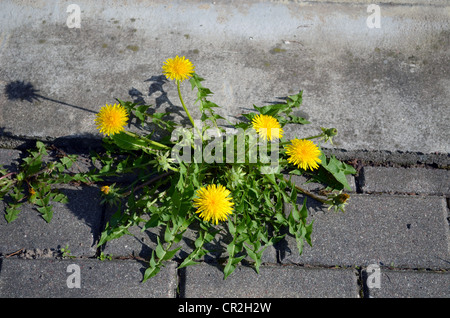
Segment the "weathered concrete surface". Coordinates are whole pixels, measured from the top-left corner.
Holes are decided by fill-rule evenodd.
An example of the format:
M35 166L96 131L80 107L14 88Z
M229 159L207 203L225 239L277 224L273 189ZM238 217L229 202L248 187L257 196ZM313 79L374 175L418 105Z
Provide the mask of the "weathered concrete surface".
M402 271L385 269L380 269L379 288L367 288L369 287L364 288L364 297L377 298L450 298L450 273L448 272L415 271L407 270ZM364 278L366 283L367 277Z
M171 117L181 121L182 112L174 84L163 80L161 66L166 58L183 55L192 60L198 73L207 79L204 85L215 92L214 101L223 106L222 114L233 120L251 109L252 104L261 105L279 101L281 97L304 90L304 104L301 113L315 124L307 127L287 127L287 137L315 134L321 126L337 128L336 146L345 149L391 150L450 153L450 139L448 102L450 98L449 60L450 8L447 1L397 1L381 2L381 28L370 28L366 25L368 1L347 3L278 1L213 2L196 0L168 2L162 1L128 1L126 6L117 1L76 1L81 10L81 29L69 29L66 24L69 15L66 11L71 1L39 1L1 1L0 10L0 123L4 135L37 137L98 136L93 120L101 105L114 102L116 98L145 101L171 113ZM184 100L192 100L189 83L183 83Z
M176 264L168 263L153 280L143 283L142 264L135 261L103 261L92 259L54 260L56 259L40 260L2 259L0 263L0 298L135 298L174 298L177 284ZM69 265L74 264L79 266L80 288L72 287L71 283L76 282L74 275L76 271Z
M303 268L295 266L262 266L258 275L252 268L240 266L224 281L222 271L213 265L195 265L187 268L181 276L182 297L193 298L231 298L235 297L242 298L323 298L329 297L334 298L358 298L359 289L355 272L351 269L331 269Z
M17 251L21 249L28 250L40 249L41 250L46 249L56 252L67 246L70 251L72 256L86 256L91 257L96 254L98 239L101 230L102 208L100 204L100 190L95 187L79 187L67 186L61 188L61 192L65 193L70 201L66 204L58 203L51 203L53 207L53 217L50 223L47 223L41 216L39 212L27 203L24 204L20 207L21 211L17 219L8 224L3 215L5 208L5 203L0 201L0 210L2 214L0 218L0 255L6 255Z
M328 210L310 200L309 203L310 223L313 219L312 247L306 244L300 257L294 237L287 236L285 241L280 243L279 249L281 262L287 264L291 263L330 266L336 265L345 266L366 266L370 264L376 264L392 266L399 268L419 268L446 269L450 268L449 258L450 252L450 245L449 228L447 220L448 214L446 202L444 197L424 196L377 195L368 195L352 194L345 213Z
M361 177L361 187L363 192L382 192L405 193L437 195L441 195L450 196L450 171L441 169L407 168L373 167L364 167Z

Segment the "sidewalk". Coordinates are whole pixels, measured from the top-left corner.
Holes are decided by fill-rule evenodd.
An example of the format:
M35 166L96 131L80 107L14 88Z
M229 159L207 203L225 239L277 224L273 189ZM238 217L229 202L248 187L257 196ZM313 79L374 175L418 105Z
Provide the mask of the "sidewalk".
M171 114L171 120L182 121L182 109L176 98L176 86L164 80L161 68L165 58L183 55L192 60L198 73L214 93L213 101L222 106L222 115L233 121L254 104L260 106L279 101L284 96L304 90L300 114L315 124L295 129L286 128L286 136L314 135L320 126L338 128L334 148L324 149L342 160L358 162L359 174L348 179L353 188L345 214L332 212L308 198L309 216L314 220L313 247L306 246L302 256L298 256L295 240L289 237L266 251L259 276L244 263L225 282L216 261L221 252L206 256L200 265L177 270L177 263L193 246L189 231L181 242L182 248L175 259L154 278L142 284L141 280L158 233L134 231L135 237L126 236L107 244L102 251L114 259L101 261L96 243L112 211L99 204L100 190L96 187L67 187L63 190L69 198L69 204L54 204L54 218L48 225L30 205L23 209L17 220L10 224L0 215L0 297L199 297L403 297L450 297L450 149L449 6L447 1L380 1L381 28L369 28L366 23L370 1L204 1L127 1L127 7L116 1L75 1L81 10L81 28L68 28L66 8L74 1L35 1L29 6L10 0L0 2L0 163L11 168L19 162L25 151L40 139L80 154L99 145L100 137L94 123L95 115L104 103L114 103L115 99L143 101ZM69 288L67 283L72 263L79 266L81 288ZM373 273L365 271L374 265L380 268L380 286L372 286ZM186 102L193 98L189 83L182 87ZM71 258L62 258L60 250L68 246Z

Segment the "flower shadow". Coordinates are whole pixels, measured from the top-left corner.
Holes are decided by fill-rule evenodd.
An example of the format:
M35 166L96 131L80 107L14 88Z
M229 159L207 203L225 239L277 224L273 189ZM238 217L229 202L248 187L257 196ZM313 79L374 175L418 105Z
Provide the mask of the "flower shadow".
M74 108L93 113L97 112L78 106L70 104L54 99L44 96L38 93L40 90L36 89L32 83L18 80L7 83L5 87L4 92L8 100L15 101L15 100L26 101L32 103L41 99L46 100L57 103Z

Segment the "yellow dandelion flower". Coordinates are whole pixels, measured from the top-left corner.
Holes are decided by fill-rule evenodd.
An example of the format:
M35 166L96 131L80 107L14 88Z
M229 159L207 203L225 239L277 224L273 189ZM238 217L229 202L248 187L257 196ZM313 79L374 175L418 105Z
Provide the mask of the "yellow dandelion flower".
M172 59L170 58L165 61L163 66L164 74L170 81L174 79L181 82L186 79L192 76L194 72L194 66L189 60L184 57L180 57L176 56L176 57Z
M124 126L127 124L128 118L128 114L126 110L122 105L118 104L110 105L106 104L106 106L102 107L95 120L97 127L102 134L110 136L120 132L124 130Z
M110 187L108 186L102 186L100 190L106 195L109 194L110 190Z
M30 188L29 191L30 196L32 196L36 194L36 191L32 188Z
M305 170L309 169L313 170L318 168L318 163L322 162L319 158L321 152L318 147L312 141L308 140L301 140L296 138L292 140L290 145L285 146L286 152L289 155L288 162L292 163Z
M221 185L214 185L207 185L206 187L202 187L196 192L197 198L194 199L194 207L198 208L196 212L203 220L207 221L211 221L216 224L220 221L224 221L227 219L228 215L232 214L232 207L235 203L231 202L230 191Z
M280 124L277 119L271 116L267 115L256 115L252 121L253 127L260 136L265 140L280 139L283 134L283 130Z

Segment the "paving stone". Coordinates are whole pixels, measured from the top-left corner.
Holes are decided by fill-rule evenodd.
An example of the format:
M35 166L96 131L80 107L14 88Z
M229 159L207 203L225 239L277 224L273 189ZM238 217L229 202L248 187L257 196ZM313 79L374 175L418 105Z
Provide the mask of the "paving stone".
M28 204L22 205L20 214L17 219L8 224L3 215L0 218L0 254L5 255L16 251L22 248L26 250L43 249L58 250L67 246L73 256L93 256L96 252L96 246L101 224L102 214L102 208L100 204L100 190L95 187L78 187L67 186L61 187L61 191L67 195L69 200L68 204L56 203L52 203L53 207L53 218L49 224L43 219L38 211ZM0 202L0 211L4 212L5 206L4 202Z
M450 171L442 169L408 168L376 167L363 167L363 179L362 190L365 192L385 192L408 193L413 193L439 195L450 195Z
M142 284L145 265L139 262L128 260L101 261L94 259L81 259L59 260L54 259L44 260L2 259L0 263L0 297L23 298L69 298L73 297L80 298L140 298L159 297L172 298L176 296L177 277L174 263L169 263L154 277ZM75 276L78 272L80 276L80 288L68 287L77 282ZM73 264L78 265L79 271L68 266Z
M187 267L180 275L180 296L188 298L212 298L231 297L246 298L250 297L259 298L294 298L339 297L353 298L358 297L359 289L357 283L357 277L353 270L347 269L304 268L296 266L287 266L273 265L261 266L259 275L250 267L238 266L234 272L224 281L221 269L211 265L203 264Z
M17 166L19 163L19 159L21 155L21 151L12 149L0 149L0 167L1 165L3 169L6 169L11 172L13 171L17 171Z
M365 285L364 292L364 297L379 298L450 298L450 272L440 272L420 271L402 270L404 271L384 269L380 268L379 285L376 286L377 281L374 280L375 278L369 276L374 274L373 271L363 276ZM367 287L367 283L368 275L373 284L371 288Z
M295 239L288 235L278 246L281 263L292 263L320 265L363 266L371 264L393 265L402 268L450 268L449 258L449 228L447 220L447 210L445 198L429 196L369 195L352 194L345 213L329 210L309 199L309 222L313 219L312 247L306 244L303 250L303 255L299 256Z

